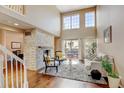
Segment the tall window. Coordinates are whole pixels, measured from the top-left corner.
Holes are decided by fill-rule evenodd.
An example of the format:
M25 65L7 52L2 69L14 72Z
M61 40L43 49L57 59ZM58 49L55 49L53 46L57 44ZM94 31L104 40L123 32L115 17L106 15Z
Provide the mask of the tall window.
M64 30L69 29L76 29L80 28L80 18L79 14L75 14L77 15L68 16L64 16L63 21L63 28Z
M85 27L94 27L95 25L95 12L93 11L94 12L89 12L85 13Z
M73 15L72 18L72 22L71 26L72 24L72 29L79 28L80 22L80 20L79 15Z
M63 23L64 29L70 29L71 27L71 17L69 16L65 16L67 17L64 17Z

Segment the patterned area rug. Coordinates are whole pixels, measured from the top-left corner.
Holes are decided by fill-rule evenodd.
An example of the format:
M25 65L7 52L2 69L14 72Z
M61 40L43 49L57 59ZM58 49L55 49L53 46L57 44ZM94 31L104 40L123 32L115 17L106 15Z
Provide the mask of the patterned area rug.
M46 73L45 73L45 69L44 69L38 73L41 73L49 75L60 77L70 79L82 81L85 81L93 83L102 84L107 84L105 80L104 79L104 78L99 79L101 80L96 80L92 79L92 77L87 75L84 69L84 64L76 61L70 61L72 62L68 61L65 61L59 66L58 71L56 74L56 69L54 68L48 68Z

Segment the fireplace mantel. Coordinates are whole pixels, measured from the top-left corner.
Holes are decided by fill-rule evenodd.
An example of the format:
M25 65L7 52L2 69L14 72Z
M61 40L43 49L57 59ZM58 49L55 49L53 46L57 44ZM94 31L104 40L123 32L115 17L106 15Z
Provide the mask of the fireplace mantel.
M53 49L53 47L45 46L38 46L38 48L45 49Z

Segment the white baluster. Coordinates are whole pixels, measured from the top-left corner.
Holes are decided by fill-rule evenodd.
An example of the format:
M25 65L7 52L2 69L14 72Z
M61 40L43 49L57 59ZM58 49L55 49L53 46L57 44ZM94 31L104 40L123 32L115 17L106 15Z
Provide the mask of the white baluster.
M5 54L5 62L6 74L6 88L8 88L8 69L7 58L7 54Z
M14 88L14 83L13 70L13 59L11 55L11 78L12 88Z
M18 88L19 83L18 85L19 82L18 81L18 61L16 59L16 87Z
M21 85L21 89L22 87L22 63L20 63L20 75Z
M28 88L28 84L27 77L27 70L25 60L24 63L24 88Z
M4 80L3 69L3 65L4 59L2 55L0 55L0 88L3 88L4 86Z
M5 74L6 78L5 76L6 79L5 80L5 84L6 86L5 87L8 88L9 86L9 82L13 85L11 86L14 87L14 72L13 69L14 71L13 66L13 62L14 64L13 59L17 60L16 61L16 87L22 87L20 88L24 87L27 88L28 87L27 74L27 70L25 62L26 61L19 58L10 51L5 47L0 45L0 51L1 49L4 54L5 60L2 62L5 62ZM11 80L9 81L8 74L9 76L8 69L8 64L7 60L8 62L7 58L8 54L11 58ZM0 85L0 87L2 86L3 88L4 86L4 78L3 80L4 76L4 75L1 74L2 72L3 74L3 68L1 72L1 63L0 65L0 83L1 84L3 85ZM17 76L19 75L18 70L19 70L18 67L18 63L20 63L20 78ZM24 83L23 80L23 72L24 71ZM24 70L23 70L23 66L24 66ZM19 80L20 79L20 82Z

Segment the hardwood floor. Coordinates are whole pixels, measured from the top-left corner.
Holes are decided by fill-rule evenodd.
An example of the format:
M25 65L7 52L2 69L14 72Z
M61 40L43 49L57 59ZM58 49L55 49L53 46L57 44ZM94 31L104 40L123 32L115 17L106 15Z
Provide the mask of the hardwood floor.
M44 75L35 71L29 71L28 69L28 74L27 72L28 76L29 88L108 88L108 85L95 84L81 81L72 80L58 77L56 77L48 75ZM11 87L11 81L10 83L11 79L11 68L9 63L8 65L8 71L9 69L8 73L9 77L8 75L9 83L9 87ZM16 83L15 79L16 81L15 68L14 71L14 84L16 87ZM4 74L5 76L5 72L4 70ZM20 82L20 78L19 78L19 82ZM20 67L19 65L18 69ZM19 77L20 77L21 76L17 76Z
M95 84L81 81L72 80L58 77L51 76L49 75L45 75L32 71L28 71L28 75L29 85L30 88L108 88L108 85Z
M11 77L12 79L11 74L11 62L8 62L8 87L11 88L12 86ZM14 82L14 86L16 89L16 65L14 61L13 68L13 76L14 80L13 78ZM21 83L19 82L21 82L20 71L20 64L18 62L18 77L19 87L21 87ZM3 72L4 74L4 88L6 85L6 70L5 68ZM24 69L22 65L22 72L23 70L22 75L22 81L24 81Z

